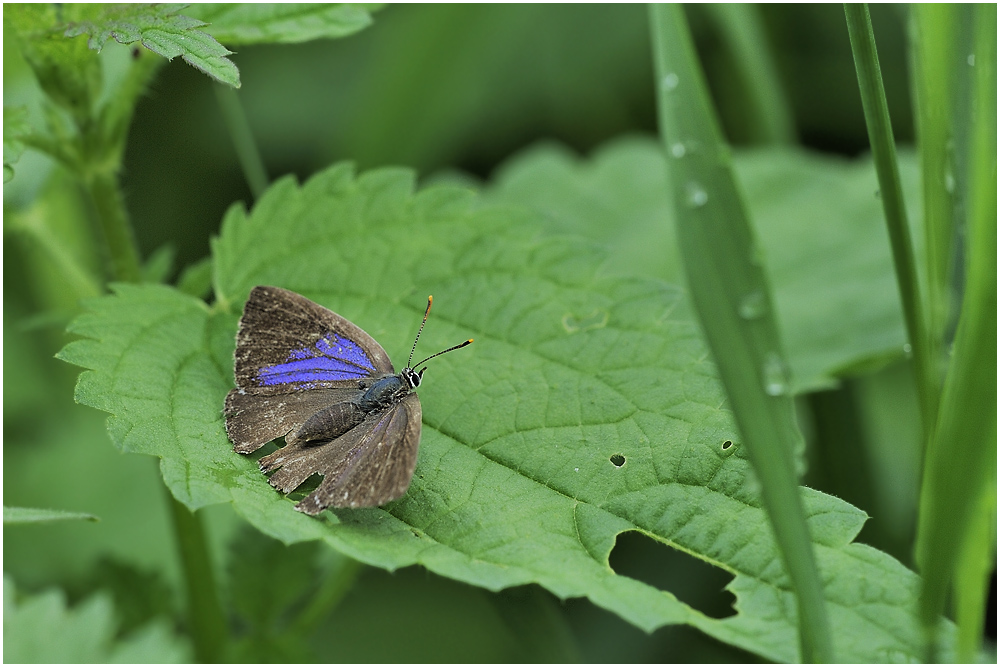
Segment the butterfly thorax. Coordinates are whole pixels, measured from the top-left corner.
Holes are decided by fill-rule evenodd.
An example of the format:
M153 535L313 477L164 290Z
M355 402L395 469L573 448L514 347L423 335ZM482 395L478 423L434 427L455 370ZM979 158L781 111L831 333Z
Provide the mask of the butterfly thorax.
M358 401L359 407L366 412L387 406L406 395L420 384L422 373L417 373L408 368L397 375L390 375L379 378L366 388L365 392Z

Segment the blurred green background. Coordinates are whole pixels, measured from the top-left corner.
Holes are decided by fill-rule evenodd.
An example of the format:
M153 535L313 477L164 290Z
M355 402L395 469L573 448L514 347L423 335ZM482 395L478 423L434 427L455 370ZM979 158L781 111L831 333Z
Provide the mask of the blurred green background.
M556 140L584 155L617 136L656 133L647 9L637 5L403 5L375 12L373 26L349 38L288 46L246 47L233 56L244 82L239 94L271 178L294 172L301 180L330 163L351 159L362 169L385 165L410 165L424 177L458 171L485 180L508 158L539 140ZM5 527L4 569L27 592L58 585L77 601L96 589L111 588L126 629L156 616L175 614L182 604L178 562L155 460L116 453L104 429L105 416L71 401L77 370L52 358L68 339L62 331L83 292L60 276L32 237L4 227L4 504L91 512L102 522ZM739 661L755 659L679 626L648 635L584 600L559 601L536 586L493 594L410 568L393 574L367 569L299 658L332 661ZM206 256L225 209L236 200L252 202L209 79L177 59L165 67L139 105L129 138L122 184L143 258L158 252L175 252L174 273ZM867 137L841 5L770 5L757 8L787 96L800 144L852 157L866 150ZM859 432L889 428L915 406L905 393L907 368L899 366L800 401L801 412L823 437L811 441L808 484L866 508L873 485L851 469L836 468L859 443ZM622 535L611 557L615 570L676 593L684 601L713 616L727 616L733 597L721 591L728 579L721 571L640 536ZM718 11L688 5L688 15L728 138L737 147L756 143L756 127ZM873 5L871 11L897 141L913 142L907 67L905 7ZM885 550L911 566L914 491L902 504L895 529L863 532L860 540ZM5 211L23 205L47 180L52 165L30 152L18 163L15 181L5 186ZM227 545L242 529L228 506L204 510L220 581L225 582ZM32 76L5 39L5 103L31 94ZM64 188L47 205L72 210L73 189ZM869 426L835 421L843 406L866 406L849 410ZM892 435L915 443L916 431Z

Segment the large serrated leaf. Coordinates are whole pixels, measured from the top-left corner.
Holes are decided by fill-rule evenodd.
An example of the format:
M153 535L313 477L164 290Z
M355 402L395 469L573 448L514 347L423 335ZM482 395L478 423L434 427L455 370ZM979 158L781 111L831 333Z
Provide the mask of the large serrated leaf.
M315 539L364 562L390 569L418 563L442 575L494 590L534 582L562 597L585 596L645 630L680 622L770 659L793 661L797 658L794 601L712 365L679 289L657 281L610 277L597 270L603 257L590 245L564 238L541 238L541 221L532 213L483 206L471 192L438 186L413 193L413 174L388 168L356 177L348 166L335 166L299 186L288 177L274 184L249 215L240 206L231 209L213 246L217 308L161 285L118 285L114 295L95 300L71 328L84 338L65 347L60 357L92 370L81 375L76 399L112 413L108 429L119 448L160 456L165 481L175 496L192 508L228 501L257 528L288 543ZM331 511L314 520L293 510L293 503L271 489L251 458L233 453L223 427L222 400L233 384L232 357L238 312L255 284L276 284L300 292L365 327L399 363L407 352L428 292L438 298L420 346L435 350L470 336L477 342L466 351L434 360L420 389L424 426L417 472L406 496L382 508ZM851 541L865 520L864 513L837 499L805 488L802 492L830 607L838 658L849 661L916 660L922 640L914 611L919 579L890 556ZM614 573L607 560L618 534L634 529L732 572L737 615L721 620L706 617L662 590Z
M733 162L743 186L773 288L778 318L797 393L830 386L844 370L872 359L902 357L905 335L888 240L877 195L877 183L870 159L850 161L785 147L736 152ZM631 138L610 143L586 161L557 146L545 145L526 150L501 167L489 197L494 201L519 203L544 213L548 228L558 233L581 233L610 249L609 271L617 274L646 275L679 282L682 274L676 243L664 152L654 139ZM901 155L901 168L907 193L916 201L918 179L914 154ZM673 146L676 158L698 147Z

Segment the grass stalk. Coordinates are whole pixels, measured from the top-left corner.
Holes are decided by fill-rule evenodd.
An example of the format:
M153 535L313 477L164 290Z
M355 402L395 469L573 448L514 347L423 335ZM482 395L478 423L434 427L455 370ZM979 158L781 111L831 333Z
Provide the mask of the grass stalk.
M728 147L723 141L682 9L676 5L654 5L650 10L661 136L666 150L675 209L678 242L683 259L688 288L752 464L761 484L762 499L798 603L801 660L812 662L833 662L834 654L822 586L803 507L793 457L802 440L795 422L790 379L779 340L770 287L732 169Z
M893 255L894 266L913 358L925 436L932 430L937 410L939 386L931 375L930 351L911 236L906 214L891 124L867 4L845 4L845 15L858 78L865 118Z

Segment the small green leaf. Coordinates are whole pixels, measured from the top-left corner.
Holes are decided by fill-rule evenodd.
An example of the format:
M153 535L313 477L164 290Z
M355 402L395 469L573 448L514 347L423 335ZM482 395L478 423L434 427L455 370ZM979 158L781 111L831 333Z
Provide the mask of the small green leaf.
M372 23L370 12L380 5L365 5L330 3L237 3L233 4L215 3L203 3L189 6L185 10L186 14L206 22L205 31L221 42L230 45L239 45L269 43L298 43L315 39L343 37L358 32Z
M26 107L12 107L4 106L3 148L3 182L9 182L14 176L13 164L18 161L25 148L22 138L31 132L31 127L27 121L28 111Z
M3 521L4 525L13 524L35 523L70 520L98 521L99 518L91 514L61 510L3 506Z
M184 267L177 281L177 289L183 293L200 298L207 298L211 289L213 265L210 256Z
M237 205L229 211L213 247L216 307L161 285L116 285L112 296L100 297L70 328L83 338L65 347L59 357L88 369L77 384L77 400L111 413L108 430L120 449L160 456L164 480L175 496L191 508L227 501L259 530L286 543L317 539L354 559L389 570L420 563L435 573L492 590L536 582L562 598L585 596L643 629L684 622L726 642L777 661L796 657L794 601L719 384L681 291L658 281L608 277L597 270L603 259L592 245L566 238L542 239L537 213L486 206L466 188L431 187L414 194L414 174L402 169L381 169L356 177L348 166L338 164L299 186L290 177L275 182L249 214ZM424 423L416 474L406 496L381 508L330 511L314 519L293 510L294 502L271 489L251 458L234 454L225 433L221 406L232 384L234 337L243 300L255 284L279 284L320 302L368 330L398 362L407 354L429 292L438 297L420 347L432 351L472 336L477 342L463 352L434 360L420 389ZM865 519L864 513L835 498L804 488L801 492L834 614L832 620L841 660L882 660L919 657L921 636L915 614L918 577L889 556L852 541ZM718 566L735 575L728 587L737 597L734 617L710 619L665 592L612 571L607 559L619 533L634 529Z
M286 545L246 526L230 544L228 564L229 591L234 610L244 618L255 632L266 632L277 631L276 622L284 614L288 612L291 605L304 597L306 593L314 590L318 572L316 543L305 543ZM278 585L268 585L259 575L272 569L277 563L281 564L282 574Z
M229 555L227 563L229 596L234 610L247 625L247 631L242 638L232 659L251 661L256 659L268 662L316 662L316 657L309 649L308 633L314 628L294 623L297 613L307 602L307 594L314 594L320 587L317 559L318 546L315 542L286 545L246 525L230 544ZM260 574L272 571L279 563L281 574L272 581Z
M239 73L234 63L225 56L233 54L209 34L197 29L205 26L205 22L176 13L185 6L181 5L162 5L137 4L133 5L108 5L101 16L92 20L71 24L64 34L69 37L85 34L89 35L88 46L99 52L110 38L124 45L140 42L148 49L168 59L181 56L183 60L218 81L238 88L240 84Z
M141 278L143 282L160 283L166 282L173 271L176 249L173 244L168 242L152 252L141 268Z
M164 623L153 623L123 638L116 638L114 611L110 599L104 594L95 595L71 609L67 608L65 597L61 591L50 590L34 596L19 598L12 579L4 575L4 663L64 663L149 662L174 663L190 661L190 653L184 641L173 634Z

